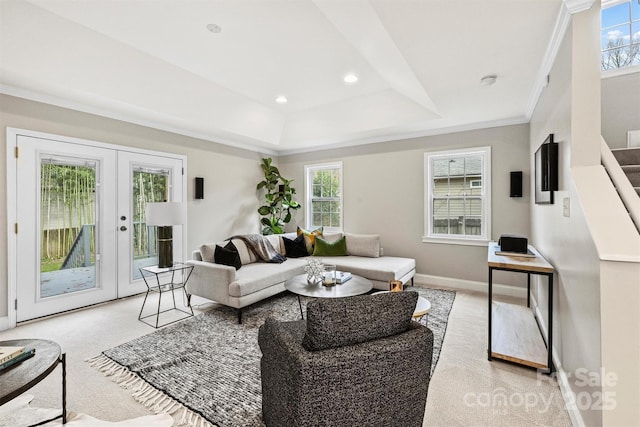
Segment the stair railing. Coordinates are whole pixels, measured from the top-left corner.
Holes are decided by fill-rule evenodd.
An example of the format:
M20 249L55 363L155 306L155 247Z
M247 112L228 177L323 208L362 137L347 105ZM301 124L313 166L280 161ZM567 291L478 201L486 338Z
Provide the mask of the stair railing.
M610 177L634 223L640 233L640 198L636 192L619 164L610 149L605 140L601 136L601 161Z
M66 269L82 267L87 267L91 265L91 232L94 225L90 224L84 224L81 228L73 244L60 268L61 270Z

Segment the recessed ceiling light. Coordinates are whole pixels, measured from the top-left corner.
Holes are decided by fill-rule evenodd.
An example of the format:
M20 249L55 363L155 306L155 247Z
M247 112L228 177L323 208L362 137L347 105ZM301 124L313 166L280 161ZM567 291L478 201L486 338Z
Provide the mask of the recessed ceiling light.
M285 96L281 95L274 100L278 103L283 104L288 102L288 100Z
M484 76L481 80L481 84L486 86L493 85L497 80L497 75L486 75L488 76Z
M344 76L343 81L346 83L350 83L348 84L354 83L358 81L358 77L354 74L351 74L351 73Z
M212 23L211 23L206 26L206 27L210 32L215 33L219 33L223 30L222 29L219 25Z

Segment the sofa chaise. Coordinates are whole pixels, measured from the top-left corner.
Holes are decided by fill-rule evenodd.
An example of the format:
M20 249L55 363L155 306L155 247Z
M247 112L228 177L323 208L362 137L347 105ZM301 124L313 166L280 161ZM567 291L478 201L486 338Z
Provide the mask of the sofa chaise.
M284 282L297 275L304 274L308 257L293 258L289 257L283 263L272 263L260 261L241 238L232 238L231 241L238 251L242 266L238 269L232 266L218 264L212 259L216 246L224 247L229 241L201 245L200 249L193 251L191 260L186 263L195 267L186 286L189 298L194 295L238 309L238 323L242 322L242 308L284 291ZM349 234L337 233L323 236L329 242L345 237L348 256L320 257L327 263L335 264L338 270L347 271L371 280L375 289L388 290L390 280L398 280L405 284L413 279L415 272L415 260L410 258L383 256L379 235ZM295 232L279 235L263 236L283 257L286 253L284 238L293 240L298 236Z

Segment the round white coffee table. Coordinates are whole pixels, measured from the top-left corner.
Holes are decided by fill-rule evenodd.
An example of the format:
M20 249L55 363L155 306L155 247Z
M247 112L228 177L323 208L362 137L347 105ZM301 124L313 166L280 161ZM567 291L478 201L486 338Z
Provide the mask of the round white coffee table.
M308 284L305 274L293 277L285 282L285 289L297 295L302 318L304 319L300 296L304 296L314 298L336 298L360 295L365 294L374 288L371 281L361 276L353 275L351 279L341 284L337 284L332 286L325 286L321 284Z
M428 313L431 308L431 303L425 298L419 295L414 312L412 315L413 319L419 322L428 315ZM381 291L373 293L375 294L383 293L387 293L390 291Z

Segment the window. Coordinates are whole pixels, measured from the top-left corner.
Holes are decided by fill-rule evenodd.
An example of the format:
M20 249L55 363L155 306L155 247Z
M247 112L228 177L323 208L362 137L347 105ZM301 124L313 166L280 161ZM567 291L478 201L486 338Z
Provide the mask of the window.
M601 14L601 67L602 71L622 68L636 65L640 65L640 3L636 0L621 1L608 2L614 5L603 7Z
M306 211L306 225L307 229L314 229L323 226L325 231L342 231L343 212L342 193L342 162L305 166Z
M469 181L470 187L471 189L475 189L482 188L482 180L480 179L476 179L478 180L471 180Z
M476 148L428 153L424 154L425 170L425 235L422 241L429 242L471 244L483 244L491 238L490 227L491 223L490 210L491 204L490 191L491 187L490 162L491 147Z

